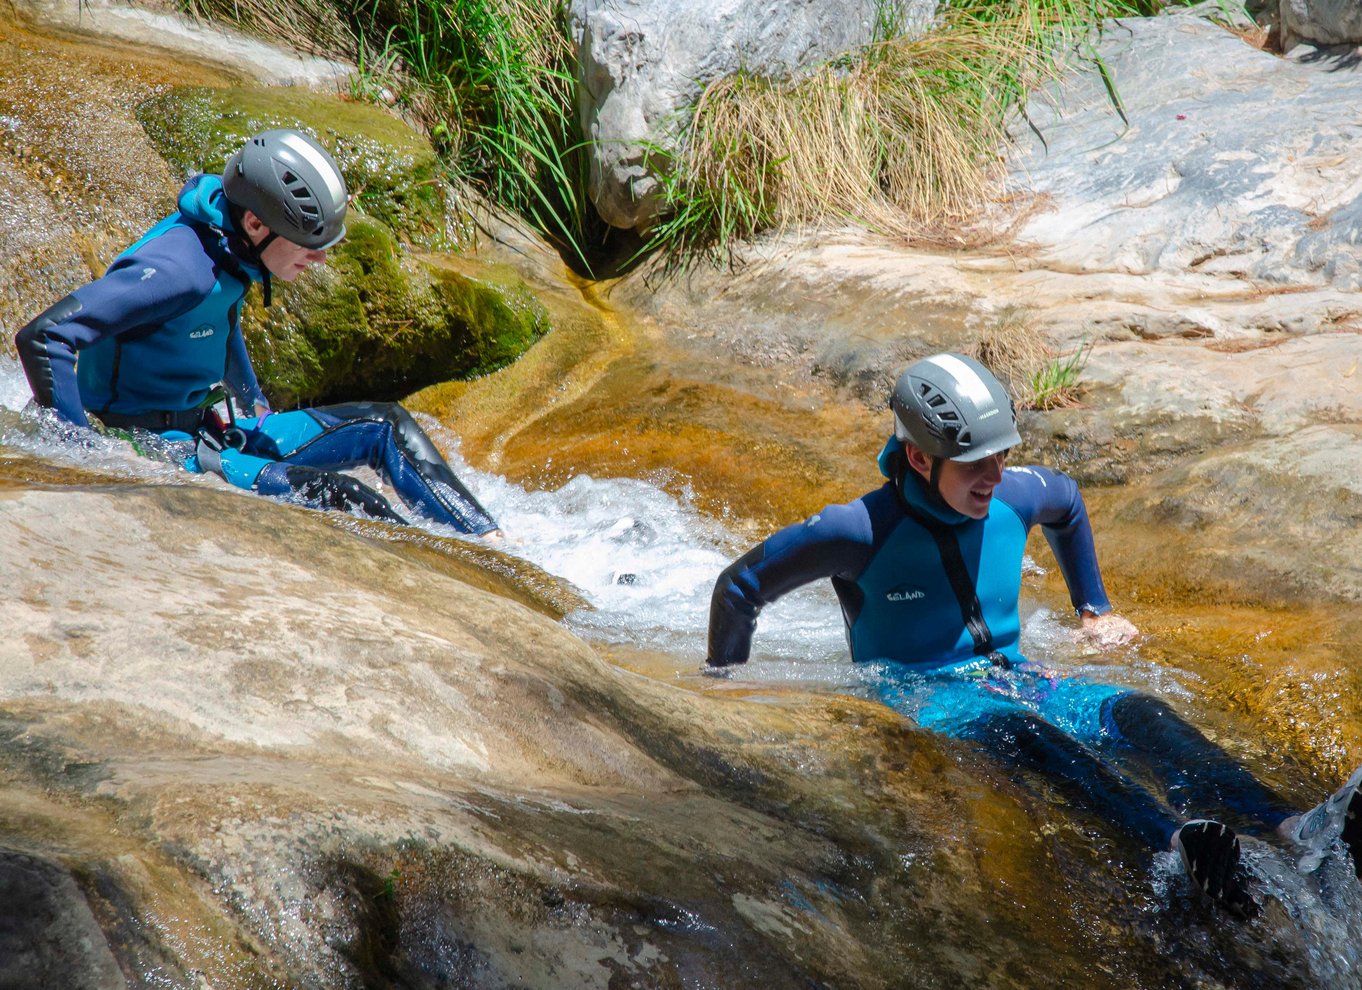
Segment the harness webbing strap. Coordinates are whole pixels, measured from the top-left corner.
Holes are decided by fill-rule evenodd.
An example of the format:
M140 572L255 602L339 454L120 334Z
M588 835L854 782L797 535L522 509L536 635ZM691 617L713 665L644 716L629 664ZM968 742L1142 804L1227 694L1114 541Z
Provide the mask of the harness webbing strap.
M943 566L960 609L962 618L974 644L974 655L989 658L997 666L1010 667L1011 663L1006 656L994 650L991 631L987 625L974 582L970 574L953 527L920 512L909 503L903 491L906 471L899 473L894 486L901 506L910 517L925 528L934 540Z

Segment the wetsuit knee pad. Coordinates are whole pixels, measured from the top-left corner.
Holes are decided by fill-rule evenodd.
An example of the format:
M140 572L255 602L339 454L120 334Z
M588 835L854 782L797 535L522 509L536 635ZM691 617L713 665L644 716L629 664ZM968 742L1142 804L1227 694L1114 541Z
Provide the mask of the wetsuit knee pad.
M443 457L425 432L406 409L398 403L392 402L361 401L319 407L319 411L340 420L368 419L385 421L391 425L399 446L416 460L447 470Z
M305 504L322 509L344 511L358 510L369 517L405 524L406 520L395 512L386 498L371 488L355 479L340 473L299 465L278 462L269 465L262 470L256 484L258 493L297 499Z

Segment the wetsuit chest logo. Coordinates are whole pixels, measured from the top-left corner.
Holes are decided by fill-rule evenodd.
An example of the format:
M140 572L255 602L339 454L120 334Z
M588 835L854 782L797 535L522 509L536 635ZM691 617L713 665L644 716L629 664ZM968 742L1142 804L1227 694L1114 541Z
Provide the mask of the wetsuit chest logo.
M213 336L215 332L215 328L210 324L204 324L189 333L190 339L203 339Z
M926 592L915 586L904 584L890 589L885 596L886 600L894 603L919 601L926 598Z

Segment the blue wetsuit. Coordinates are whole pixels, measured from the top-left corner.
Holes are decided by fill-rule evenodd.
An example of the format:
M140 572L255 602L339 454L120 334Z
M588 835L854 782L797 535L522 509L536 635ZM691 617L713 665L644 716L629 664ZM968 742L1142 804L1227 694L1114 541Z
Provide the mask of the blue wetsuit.
M205 418L201 405L222 381L245 410L268 406L248 357L239 322L242 300L252 284L266 276L234 225L219 177L202 175L190 180L179 195L177 212L156 225L115 260L102 278L78 289L26 325L16 336L17 349L37 401L75 425L89 426L87 411L112 428L145 429L166 435L199 433ZM185 465L195 470L213 470L240 487L332 508L360 508L372 515L400 519L381 495L338 471L366 464L385 477L411 509L430 519L476 535L495 529L496 522L457 479L429 439L403 408L392 403L357 403L262 416L241 421L240 447L203 442Z
M1066 475L1036 466L1005 470L987 516L979 521L956 512L931 493L916 473L905 469L897 440L890 439L880 458L889 483L848 504L830 506L806 521L781 530L723 571L713 592L709 633L709 664L720 666L747 661L760 609L791 590L821 578L830 578L841 604L852 659L894 661L877 688L881 699L927 728L979 742L1001 759L1042 771L1126 831L1164 849L1179 823L1176 813L1096 755L1099 747L1122 747L1138 753L1169 786L1169 800L1182 811L1211 804L1272 828L1291 813L1290 808L1164 703L1125 688L1056 676L1027 661L1020 651L1018 609L1023 558L1028 531L1040 524L1060 565L1075 609L1100 616L1111 608L1100 577L1089 520L1078 486Z

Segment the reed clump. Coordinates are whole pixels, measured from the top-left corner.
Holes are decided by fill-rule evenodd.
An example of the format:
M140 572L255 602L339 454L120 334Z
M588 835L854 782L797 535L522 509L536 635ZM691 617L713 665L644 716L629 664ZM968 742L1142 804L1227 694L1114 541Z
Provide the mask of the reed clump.
M680 141L666 189L671 214L653 230L652 245L688 257L773 228L848 222L901 238L962 243L961 229L974 217L992 186L1009 111L1035 86L1054 73L1066 53L1093 37L1105 17L1137 12L1122 0L968 0L947 8L932 31L919 37L892 37L794 80L778 81L738 75L709 85Z
M1010 306L999 314L996 320L981 332L970 353L994 373L1007 387L1019 409L1046 411L1079 404L1083 387L1080 379L1092 346L1084 340L1071 354L1058 353L1030 311Z
M646 248L689 260L768 230L797 225L856 224L894 237L951 244L968 243L970 225L994 184L1008 113L1073 51L1090 41L1108 17L1150 13L1164 0L957 0L942 7L931 30L920 36L896 36L895 5L884 3L876 43L787 81L739 75L711 83L676 143L652 149L664 185L666 210L651 229ZM303 50L349 59L361 66L353 95L394 104L424 125L457 183L468 183L529 220L584 264L607 231L589 203L587 149L576 118L575 47L567 32L567 0L178 0L193 13L231 20Z

